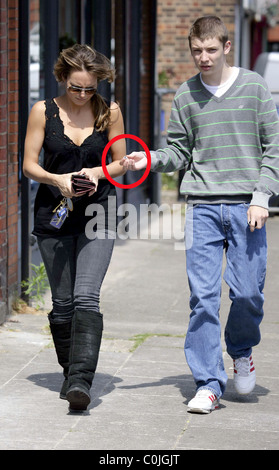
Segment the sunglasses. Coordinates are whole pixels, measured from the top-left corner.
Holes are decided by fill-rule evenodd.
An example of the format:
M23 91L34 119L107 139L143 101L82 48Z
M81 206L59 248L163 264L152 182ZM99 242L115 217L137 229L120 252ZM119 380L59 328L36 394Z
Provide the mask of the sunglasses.
M93 87L89 88L83 88L78 86L70 85L66 87L70 92L74 94L78 94L82 92L83 92L87 95L91 95L97 92L97 89Z

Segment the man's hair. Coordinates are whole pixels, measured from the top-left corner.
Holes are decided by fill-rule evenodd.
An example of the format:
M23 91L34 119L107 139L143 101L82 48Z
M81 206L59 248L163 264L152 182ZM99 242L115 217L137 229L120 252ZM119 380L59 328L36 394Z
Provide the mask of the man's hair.
M224 46L228 40L228 31L224 23L219 17L215 16L204 16L206 17L201 17L196 20L191 27L190 32L188 37L190 49L191 49L192 39L196 38L202 41L211 38L217 38Z

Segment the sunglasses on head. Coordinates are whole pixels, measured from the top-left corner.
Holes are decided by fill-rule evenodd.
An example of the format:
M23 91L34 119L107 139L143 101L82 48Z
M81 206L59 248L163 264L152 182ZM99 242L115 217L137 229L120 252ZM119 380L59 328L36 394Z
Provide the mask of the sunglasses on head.
M76 94L83 92L87 95L91 95L97 92L97 89L93 87L83 88L78 86L70 85L66 87L71 93Z

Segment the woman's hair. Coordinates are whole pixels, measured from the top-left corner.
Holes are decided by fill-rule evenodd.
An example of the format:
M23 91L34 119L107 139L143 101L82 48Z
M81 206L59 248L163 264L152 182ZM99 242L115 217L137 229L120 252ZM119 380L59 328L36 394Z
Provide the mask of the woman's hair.
M197 38L202 41L203 41L209 38L217 38L224 46L228 40L228 31L226 27L220 18L216 16L204 16L206 17L201 17L196 20L191 27L190 32L188 37L190 48L191 50L191 43L193 38Z
M109 59L97 51L86 45L75 44L74 46L62 50L54 67L54 75L57 81L61 82L66 80L73 71L86 71L95 75L97 78L98 83L103 80L107 79L109 83L113 82L115 78L115 71ZM102 131L108 127L110 123L110 108L103 99L100 94L96 93L91 97L92 108L95 120L95 126L97 130Z

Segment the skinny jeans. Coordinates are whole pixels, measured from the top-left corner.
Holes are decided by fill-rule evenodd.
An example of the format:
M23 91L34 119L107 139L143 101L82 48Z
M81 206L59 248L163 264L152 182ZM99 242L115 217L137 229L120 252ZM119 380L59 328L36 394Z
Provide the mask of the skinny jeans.
M264 299L263 292L266 270L267 252L266 231L265 227L251 232L247 222L247 211L250 204L200 204L187 207L185 230L187 275L190 289L190 320L185 342L185 355L198 389L206 388L214 392L218 398L223 395L227 381L227 377L224 367L221 339L221 328L219 316L221 293L223 254L225 248L226 260L224 279L229 287L229 295L231 302L224 334L227 353L234 359L241 357L247 357L251 354L252 348L260 342L260 326L263 316L263 307Z
M56 323L63 323L71 320L75 310L84 311L95 313L100 313L99 302L100 304L100 290L111 259L114 243L114 239L108 237L100 239L97 237L91 240L83 233L76 236L63 236L47 238L37 237L38 244L48 277L51 290L53 307L52 316L52 321Z

